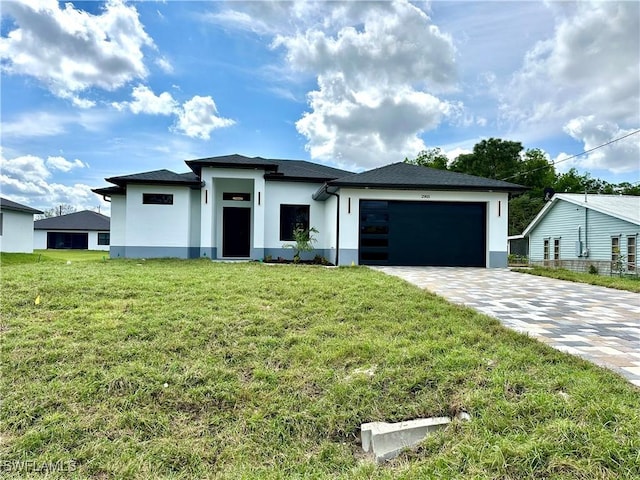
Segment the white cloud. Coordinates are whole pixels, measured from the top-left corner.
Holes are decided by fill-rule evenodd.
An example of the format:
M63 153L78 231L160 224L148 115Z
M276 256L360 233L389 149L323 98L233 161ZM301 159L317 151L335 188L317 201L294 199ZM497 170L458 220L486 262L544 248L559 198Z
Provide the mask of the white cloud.
M78 159L71 161L66 160L64 157L58 156L53 157L48 157L46 161L46 166L54 170L58 170L64 172L68 172L75 168L86 168L88 165Z
M473 152L473 150L467 148L457 147L450 150L445 150L445 154L449 160L449 164L455 160L458 156L465 154L469 154Z
M313 75L317 77L318 90L308 93L309 110L296 124L296 128L307 140L306 147L312 158L339 162L342 166L353 165L372 167L414 155L426 147L420 136L425 131L436 128L446 117L459 117L463 106L459 103L451 103L436 96L453 90L456 82L455 51L451 39L435 26L425 12L405 1L374 3L355 2L323 4L316 8L307 5L291 4L292 13L287 18L297 20L302 27L274 37L272 45L275 49L284 48L287 67L294 71ZM245 17L239 16L236 23L246 22ZM318 15L318 8L324 9L323 16Z
M215 103L212 97L195 96L180 105L169 92L164 92L157 96L148 86L138 85L132 89L132 102L115 102L111 105L119 111L127 109L136 114L163 115L176 115L176 121L171 130L191 137L207 140L213 130L230 126L235 124L234 120L220 117Z
M38 208L48 208L61 204L69 204L80 210L94 208L97 204L109 208L91 190L90 186L79 183L68 185L47 181L52 175L49 168L61 170L66 172L65 168L86 167L84 163L78 160L71 162L61 157L49 157L46 161L39 157L31 155L26 155L8 159L0 155L0 185L3 195L19 202Z
M70 99L77 105L84 108L92 106L90 101L79 98L76 94L93 87L109 90L113 90L136 78L147 77L147 69L144 63L143 46L154 48L154 43L144 30L135 7L118 0L108 0L101 15L93 15L77 8L71 3L65 4L63 9L57 0L21 1L3 2L3 14L13 18L16 27L0 39L0 55L5 73L33 76L57 96Z
M638 127L638 106L640 102L640 77L637 72L640 61L640 43L637 38L640 27L640 4L636 2L581 2L561 6L553 1L550 6L557 17L554 36L539 42L527 53L522 68L514 74L510 83L503 91L500 104L501 119L521 130L541 130L542 135L558 131L573 118L594 116L597 123L611 122L625 128Z
M2 174L22 182L29 183L39 182L51 176L50 172L47 168L43 159L39 157L31 155L26 155L10 159L6 159L2 158Z
M160 57L155 60L156 65L161 68L161 70L165 73L173 73L174 69L172 64L170 62L166 57Z
M582 170L596 169L601 170L609 170L614 173L624 173L640 170L640 134L635 134L589 153L564 162L560 169L565 171L572 167ZM573 138L583 143L585 151L602 145L610 141L627 135L634 131L633 129L621 129L616 123L599 121L594 115L572 118L564 127L564 131ZM566 159L570 156L563 152L555 159L558 161Z
M216 105L213 99L209 96L204 97L195 95L192 99L185 102L179 110L177 123L174 129L190 137L204 139L206 140L210 138L210 133L215 129L226 127L233 125L235 121L225 118L219 117Z
M45 111L39 111L27 112L14 119L10 118L3 112L4 117L2 123L2 127L1 131L3 140L19 138L31 138L55 136L65 134L73 125L78 125L86 130L95 132L104 130L106 125L111 121L111 117L108 112L95 110L88 111L84 110L71 113L53 113Z
M2 135L4 138L11 137L43 137L60 135L66 131L66 126L69 122L62 118L47 112L30 112L21 116L14 121L8 121L4 120L2 124Z
M153 115L169 115L176 112L178 105L170 93L164 92L157 96L153 92L149 87L143 85L139 85L133 88L132 92L133 102L128 102L114 103L113 106L120 110L127 107L135 114L143 113Z

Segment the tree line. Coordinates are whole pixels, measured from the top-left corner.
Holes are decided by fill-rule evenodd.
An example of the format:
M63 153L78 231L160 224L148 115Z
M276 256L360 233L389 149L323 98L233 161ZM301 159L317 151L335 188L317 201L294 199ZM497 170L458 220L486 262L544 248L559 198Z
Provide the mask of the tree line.
M591 177L589 173L580 174L574 167L564 173L557 173L554 166L541 149L525 149L520 142L491 138L480 141L474 146L472 153L459 155L452 163L440 148L433 148L422 151L413 159L405 158L406 163L506 181L529 187L528 191L509 200L509 235L520 234L545 205L545 188L560 193L589 193L635 195L640 195L640 184L634 185L628 182L615 184L599 179Z

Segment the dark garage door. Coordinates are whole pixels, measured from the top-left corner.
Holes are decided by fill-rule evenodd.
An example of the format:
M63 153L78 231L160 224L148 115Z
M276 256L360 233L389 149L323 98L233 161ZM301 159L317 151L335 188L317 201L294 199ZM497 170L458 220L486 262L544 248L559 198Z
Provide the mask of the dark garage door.
M452 202L425 202L360 200L360 222L359 263L365 265L402 265L486 267L486 203Z
M79 233L57 232L47 232L47 249L88 249L88 233Z

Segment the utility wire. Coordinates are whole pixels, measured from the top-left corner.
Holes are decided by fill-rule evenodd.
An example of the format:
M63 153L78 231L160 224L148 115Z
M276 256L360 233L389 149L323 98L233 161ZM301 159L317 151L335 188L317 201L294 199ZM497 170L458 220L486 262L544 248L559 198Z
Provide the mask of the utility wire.
M611 140L605 143L579 153L557 161L552 161L547 165L533 169L529 171L523 172L503 178L502 180L508 180L516 177L548 168L550 166L554 166L562 162L581 156L616 142L635 134L640 133L640 129L638 129L622 136Z

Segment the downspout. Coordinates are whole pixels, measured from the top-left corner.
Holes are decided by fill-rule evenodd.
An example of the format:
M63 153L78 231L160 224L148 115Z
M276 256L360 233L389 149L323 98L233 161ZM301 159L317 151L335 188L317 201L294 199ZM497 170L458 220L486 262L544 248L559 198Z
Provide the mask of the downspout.
M109 197L105 195L102 196L104 201L110 203L111 201L110 197Z
M327 194L335 196L337 200L336 227L336 254L335 263L337 267L339 264L339 252L340 246L339 248L340 230L340 198L339 194L331 192L329 192L327 188L326 192Z

